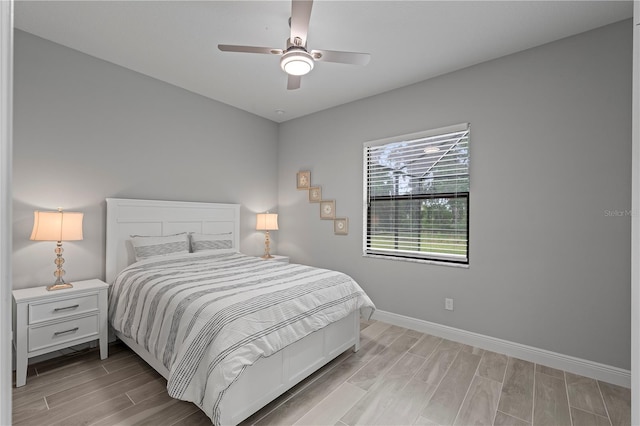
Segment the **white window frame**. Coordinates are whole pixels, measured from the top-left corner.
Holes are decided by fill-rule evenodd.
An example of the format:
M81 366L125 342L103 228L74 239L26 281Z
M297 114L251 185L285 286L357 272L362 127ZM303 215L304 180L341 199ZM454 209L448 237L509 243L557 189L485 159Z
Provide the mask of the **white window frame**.
M434 264L439 264L449 266L468 267L469 263L469 207L470 189L467 193L467 252L465 257L459 256L417 255L418 252L414 251L401 252L397 250L387 253L379 249L371 249L368 247L369 219L369 181L368 170L369 164L368 149L372 147L389 144L394 142L411 141L442 135L464 131L470 131L470 123L462 123L455 125L408 134L390 137L382 139L365 142L363 146L363 257L380 258Z

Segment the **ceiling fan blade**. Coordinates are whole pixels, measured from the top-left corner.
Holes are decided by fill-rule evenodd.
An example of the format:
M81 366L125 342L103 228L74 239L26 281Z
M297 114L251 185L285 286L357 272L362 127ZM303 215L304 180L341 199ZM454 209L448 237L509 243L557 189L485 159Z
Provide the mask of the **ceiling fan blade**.
M292 0L291 21L290 19L291 35L290 39L293 44L296 37L301 39L301 45L302 47L306 46L307 37L313 0Z
M367 53L348 52L327 50L312 50L310 53L316 61L332 62L339 63L359 65L366 65L370 62L371 55Z
M232 45L218 44L219 50L227 52L255 53L266 54L271 54L282 55L283 51L282 49L264 47L248 46L236 45Z
M288 79L287 90L294 90L300 88L301 80L301 76L288 75Z

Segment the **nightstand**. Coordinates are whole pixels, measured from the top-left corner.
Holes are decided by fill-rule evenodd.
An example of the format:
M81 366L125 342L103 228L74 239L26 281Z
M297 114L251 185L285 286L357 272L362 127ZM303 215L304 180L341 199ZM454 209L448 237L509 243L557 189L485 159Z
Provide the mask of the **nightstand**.
M263 260L270 261L277 261L289 264L289 256L276 255L272 255L273 257L269 259L260 258Z
M72 282L73 288L51 291L47 291L44 285L32 288L13 290L13 332L16 355L16 388L25 385L28 359L34 357L82 343L100 340L100 359L107 359L108 353L107 302L109 285L96 279Z

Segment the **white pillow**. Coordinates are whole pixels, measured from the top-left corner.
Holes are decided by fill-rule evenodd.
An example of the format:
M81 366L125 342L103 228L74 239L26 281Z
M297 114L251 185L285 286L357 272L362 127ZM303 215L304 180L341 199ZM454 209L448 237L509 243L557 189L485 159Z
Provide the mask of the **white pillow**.
M167 236L143 236L133 235L131 240L134 250L136 261L152 257L161 256L172 254L185 253L189 253L189 238L187 233L181 233Z
M232 232L216 234L204 234L192 233L190 234L191 240L191 250L193 253L198 252L214 250L229 249L233 248Z

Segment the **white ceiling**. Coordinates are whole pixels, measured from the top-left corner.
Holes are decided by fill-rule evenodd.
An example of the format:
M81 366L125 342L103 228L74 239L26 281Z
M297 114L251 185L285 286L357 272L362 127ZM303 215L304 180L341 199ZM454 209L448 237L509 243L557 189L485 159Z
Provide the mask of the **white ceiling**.
M308 48L366 52L371 54L371 62L365 67L324 62L318 63L310 74L303 77L301 89L286 91L286 74L279 68L279 56L223 52L217 50L217 44L237 44L284 48L289 34L288 20L291 6L288 1L35 1L18 0L15 4L15 24L17 28L277 122L281 122L403 86L632 17L632 1L338 1L316 0L313 6L308 37Z

